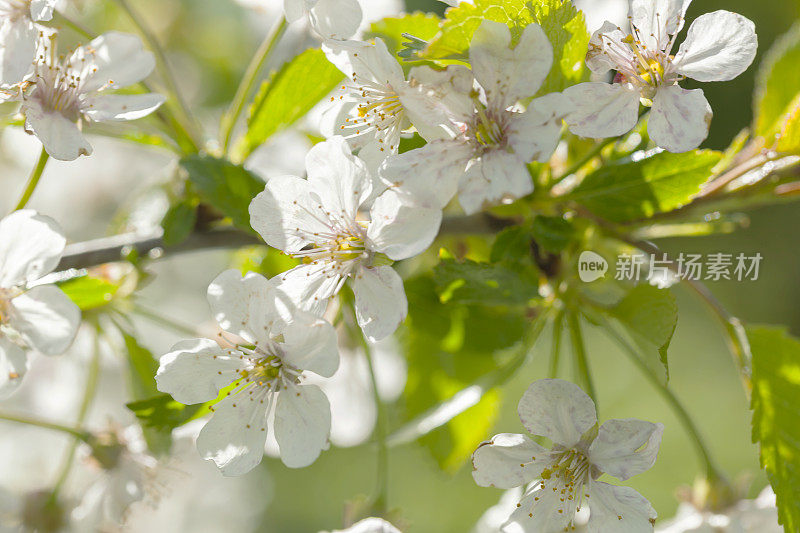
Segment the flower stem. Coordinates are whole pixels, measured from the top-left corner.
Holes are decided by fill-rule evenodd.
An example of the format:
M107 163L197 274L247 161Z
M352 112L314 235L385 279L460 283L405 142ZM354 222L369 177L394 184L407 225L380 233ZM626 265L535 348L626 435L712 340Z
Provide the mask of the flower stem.
M22 196L13 210L18 210L22 209L26 206L33 194L39 182L49 158L49 155L43 146L35 167L32 171Z
M590 371L581 328L579 315L574 311L568 311L566 315L576 366L585 389L597 407L597 396Z
M559 309L553 320L553 327L549 376L552 379L557 377L561 350L562 328L564 316L564 312Z
M66 26L82 37L89 39L93 39L95 36L85 27L58 11L54 13L53 23L57 26L60 25Z
M674 412L693 442L699 457L705 466L708 480L714 480L723 478L711 457L710 453L696 425L680 401L666 384L662 383L653 372L642 360L638 355L636 351L606 319L602 318L603 328L612 339L617 342L629 358L639 369L650 382L652 386L658 390Z
M0 420L4 420L43 428L63 432L69 434L87 443L90 438L90 433L80 428L75 428L30 417L21 416L4 413L0 413Z
M189 127L182 124L196 148L202 145L198 138L199 126L193 118L190 108L180 92L175 79L169 67L168 61L163 49L160 45L156 37L140 17L131 7L127 0L116 0L117 3L128 16L139 31L152 50L156 57L156 67L168 91L176 102L185 122Z
M220 127L220 141L222 145L223 153L227 154L230 148L234 128L244 109L247 99L250 94L261 71L285 32L288 24L283 16L277 23L263 41L247 68L229 108L222 117Z
M558 184L570 175L574 174L583 168L587 164L601 153L604 148L617 141L619 138L613 137L596 144L586 155L572 165L557 178L553 180L553 184Z
M378 387L375 367L371 348L364 336L359 335L367 360L374 400L377 408L376 433L378 447L377 454L377 493L373 504L378 513L385 514L388 507L389 470L387 437L388 435L386 407L381 398Z

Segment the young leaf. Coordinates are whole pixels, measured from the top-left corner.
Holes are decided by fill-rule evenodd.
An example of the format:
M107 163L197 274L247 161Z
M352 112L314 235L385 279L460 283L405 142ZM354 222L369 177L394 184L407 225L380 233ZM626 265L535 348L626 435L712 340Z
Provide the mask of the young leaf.
M262 144L274 134L294 123L305 115L340 83L345 75L328 61L324 53L319 49L308 49L287 63L268 80L263 83L250 108L247 123L248 129L237 148L237 156L243 161L254 149Z
M766 326L755 326L746 328L752 355L752 377L753 441L760 444L760 458L777 497L779 521L788 533L800 530L800 500L797 496L800 492L800 407L797 402L800 397L800 341L787 333L783 328Z
M517 271L503 264L480 263L468 260L461 262L444 258L434 270L434 277L438 293L442 302L463 303L470 303L486 305L523 305L538 297L538 280L535 275Z
M168 433L193 419L205 404L191 405L187 406L176 401L168 394L158 394L148 398L127 403L126 407L132 411L144 428L149 428L164 433Z
M170 207L163 219L161 224L164 231L163 236L163 241L166 246L172 246L181 243L190 235L194 228L197 220L197 210L196 206L189 202L183 201Z
M189 179L203 200L216 208L225 215L231 218L234 224L240 228L252 232L250 225L249 205L252 199L264 189L264 182L244 168L224 160L206 156L192 155L181 160L180 165L187 172Z
M792 104L789 111L785 116L785 121L782 125L777 144L777 149L779 152L794 153L800 153L800 92L798 96Z
M521 226L512 226L501 231L496 237L490 252L490 261L494 263L503 261L518 262L531 257L531 243L533 236L531 232L528 228Z
M602 167L585 178L567 197L581 204L597 215L614 222L623 223L647 218L659 213L667 212L689 203L712 174L712 168L720 161L722 153L704 149L678 154L663 152L639 161Z
M82 311L86 311L99 308L104 306L111 302L119 289L119 285L105 279L88 275L68 280L58 285L61 289Z
M755 111L754 128L756 135L768 137L777 133L782 129L781 125L785 122L785 116L800 92L800 71L797 67L800 62L800 23L796 23L791 30L779 38L767 54L761 65L757 76L755 98Z
M423 40L429 40L435 37L439 30L440 18L434 14L430 13L415 12L398 17L388 17L372 24L369 33L364 37L371 38L381 38L385 43L390 51L396 53L403 49L403 43L410 40L402 34L408 34Z

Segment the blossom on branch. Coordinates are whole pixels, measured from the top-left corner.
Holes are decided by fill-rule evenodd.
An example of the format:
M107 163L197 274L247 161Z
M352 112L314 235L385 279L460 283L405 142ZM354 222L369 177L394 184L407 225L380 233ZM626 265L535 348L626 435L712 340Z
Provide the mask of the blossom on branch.
M241 475L253 469L262 459L269 425L280 448L281 459L287 466L296 468L310 465L328 445L331 417L328 399L316 385L304 384L306 371L330 378L335 372L339 363L336 333L330 324L308 313L295 308L273 282L254 272L242 277L235 269L221 273L209 286L208 298L217 322L230 336L220 335L223 346L210 339L197 339L178 342L169 353L161 357L156 379L158 390L171 394L175 400L185 404L196 404L214 400L222 390L227 389L224 398L210 409L215 413L201 431L196 445L204 459L212 459L225 476Z
M559 379L546 379L534 382L519 401L518 412L523 424L532 434L548 438L554 444L549 450L522 434L500 434L480 445L473 455L473 476L478 485L507 489L527 485L524 494L506 523L526 531L541 533L561 532L573 526L576 513L587 504L590 511L588 530L595 532L618 531L651 531L657 514L645 498L633 489L597 481L604 472L623 481L649 469L655 463L663 431L663 425L632 419L611 419L598 428L595 406L590 397L574 384Z

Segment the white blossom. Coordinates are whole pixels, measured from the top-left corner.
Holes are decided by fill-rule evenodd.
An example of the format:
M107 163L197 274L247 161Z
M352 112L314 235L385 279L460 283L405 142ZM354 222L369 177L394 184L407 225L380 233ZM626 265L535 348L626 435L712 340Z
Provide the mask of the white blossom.
M590 69L599 74L615 71L616 75L612 84L597 82L579 84L564 90L576 108L566 119L573 134L596 138L619 136L629 131L637 124L640 102L651 108L648 126L649 135L658 146L673 152L683 152L696 148L707 137L712 111L701 89L685 90L678 85L686 77L702 82L727 81L735 78L748 68L756 55L757 41L754 25L749 19L737 14L721 10L699 16L689 28L686 39L673 56L673 50L677 36L684 24L684 16L691 0L632 0L629 14L631 33L608 21L591 37L586 62Z
M370 517L362 520L343 530L335 530L329 533L401 533L401 531L389 522L383 519L375 517Z
M176 401L186 404L196 404L216 399L220 390L231 387L226 396L210 409L215 413L199 434L197 447L203 457L214 461L225 476L241 475L255 467L262 459L269 424L278 443L283 462L290 467L304 467L314 462L322 450L327 448L330 429L330 408L326 396L316 385L304 384L306 370L328 378L335 373L339 363L335 332L330 324L293 306L271 281L252 272L242 278L237 271L230 270L223 273L209 285L208 298L217 322L224 331L243 340L244 344L228 341L233 347L223 347L210 339L197 339L180 342L161 358L156 380L159 391L170 393Z
M27 359L24 349L32 349L47 355L57 355L67 350L76 335L80 320L80 310L57 286L35 283L56 268L67 241L54 221L31 210L21 210L12 213L0 221L0 397L6 396L15 390L27 370Z
M88 45L79 47L65 59L59 57L55 36L43 36L31 80L24 85L31 88L20 95L26 131L37 136L49 154L56 159L70 161L92 153L92 147L81 131L83 122L111 122L133 120L147 116L163 104L165 98L158 94L103 94L107 91L127 87L144 79L151 73L155 65L153 54L144 50L139 37L117 32L108 32L92 40Z
M358 0L284 0L284 10L287 21L292 22L305 18L310 22L312 28L324 39L331 39L344 40L353 36L360 26L363 15L361 7Z
M24 77L29 73L36 54L39 35L42 29L36 22L52 20L56 0L0 0L0 86L7 86L21 83Z
M632 488L599 482L598 478L605 473L624 481L650 468L655 462L663 431L663 425L632 419L607 420L598 430L594 403L578 386L562 380L549 379L534 382L519 401L518 412L523 424L532 434L548 438L554 444L549 450L522 434L500 434L480 445L473 455L473 476L478 485L507 489L527 485L526 490L505 525L528 532L546 533L563 531L574 524L576 513L588 504L590 516L587 526L589 532L626 531L650 531L656 517L655 511L646 499Z
M291 176L274 177L268 181L264 192L260 193L250 205L251 225L264 239L267 244L303 260L303 264L278 276L280 287L297 305L321 315L332 297L337 294L347 280L351 280L358 323L371 342L383 339L395 331L407 314L407 303L402 280L386 259L399 260L413 257L426 249L436 236L441 219L441 209L409 205L399 194L389 190L378 197L366 213L362 209L372 190L371 178L364 162L351 154L347 141L341 137L335 137L313 147L306 159L308 179Z
M464 67L452 66L444 71L436 71L429 67L418 67L413 74L420 91L427 91L439 101L439 108L415 110L416 114L440 125L436 131L447 130L451 134L443 138L429 138L426 146L387 159L380 171L381 177L387 186L437 207L443 207L456 193L465 212L474 213L488 206L522 197L532 192L533 183L526 164L532 161L547 161L558 143L561 120L570 109L568 100L560 94L550 94L532 101L523 113L516 105L521 99L535 95L549 73L553 60L552 46L540 25L531 24L526 27L515 47L511 49L511 33L505 24L484 20L475 33L470 48L471 72ZM482 90L474 89L473 73ZM407 108L412 108L415 102L406 102ZM426 131L416 124L423 136Z

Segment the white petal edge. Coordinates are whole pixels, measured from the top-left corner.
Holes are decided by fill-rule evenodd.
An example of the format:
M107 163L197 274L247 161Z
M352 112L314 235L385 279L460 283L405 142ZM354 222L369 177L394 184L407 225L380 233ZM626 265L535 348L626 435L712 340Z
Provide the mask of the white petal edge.
M624 481L649 469L655 464L664 429L663 424L656 424L636 419L613 419L605 421L600 427L598 435L592 443L589 449L589 461L603 471Z
M301 385L287 384L278 396L275 414L274 430L282 461L291 468L301 468L312 464L319 456L322 451L328 448L328 439L330 432L331 417L329 400L317 385Z
M408 304L401 277L389 266L378 266L369 268L361 267L355 273L351 282L351 286L355 296L355 304L356 318L366 337L372 342L376 342L385 338L392 334L407 316Z
M475 481L479 486L507 489L524 486L540 476L549 463L550 455L547 450L524 435L506 433L495 435L492 439L481 444L472 455L473 470L472 474Z
M518 413L523 424L532 434L546 437L557 444L570 448L579 442L582 435L597 423L595 404L588 395L577 385L560 379L543 379L532 383L523 395L518 406Z
M653 104L648 122L648 132L652 140L659 146L672 153L682 153L696 148L706 139L713 114L710 106L701 89L686 90L676 85L658 89Z
M66 295L62 290L53 285L39 285L14 298L10 302L10 315L7 322L8 326L17 331L29 347L46 355L58 355L65 352L71 345L77 333L81 320L81 311Z
M57 266L66 244L66 240L59 225L52 218L41 215L30 209L14 211L0 221L0 287L9 288L35 281L49 273Z

